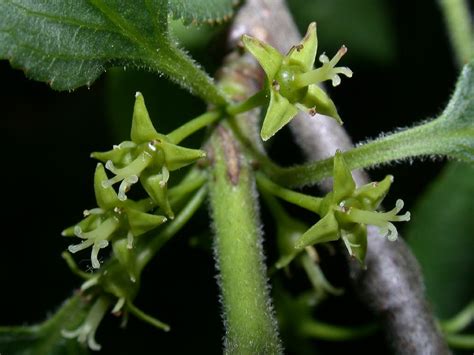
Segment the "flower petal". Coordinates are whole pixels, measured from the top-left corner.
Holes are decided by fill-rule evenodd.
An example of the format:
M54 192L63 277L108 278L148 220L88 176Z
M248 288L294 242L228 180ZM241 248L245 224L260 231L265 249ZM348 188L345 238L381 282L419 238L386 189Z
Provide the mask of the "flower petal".
M371 210L376 210L388 192L392 183L394 179L392 175L387 175L382 181L378 182L372 182L361 187L356 190L353 197L360 201L364 207L364 209Z
M131 138L133 142L137 143L141 143L155 139L159 138L161 135L157 133L153 125L146 108L143 96L140 92L137 92L135 96L136 98L134 108L132 123L131 134Z
M155 215L142 212L132 209L127 209L127 214L130 226L130 229L134 236L138 236L158 226L167 221L167 218L163 216Z
M163 178L162 174L150 174L146 173L140 177L140 181L143 187L147 193L160 208L164 214L168 216L170 219L174 219L174 212L173 212L168 198L167 191L167 184L162 185Z
M301 103L309 109L314 109L317 113L331 117L335 119L338 123L342 125L342 121L333 102L324 90L317 85L311 85L308 87L308 91Z
M338 203L351 196L355 192L356 185L352 176L351 171L347 166L342 154L340 151L337 151L334 157L334 168L333 172L334 182L333 191L334 195L333 196L335 203Z
M300 250L308 246L318 243L333 241L339 239L339 226L333 212L329 211L325 216L314 225L307 231L297 240L295 244L295 248Z
M104 166L100 163L98 163L95 171L94 180L94 188L96 200L98 205L101 209L106 210L112 209L119 204L119 200L117 194L112 186L104 187L102 182L108 180L105 170Z
M358 260L362 264L364 264L365 257L367 250L367 229L365 225L357 224L349 230L342 230L341 236L350 255Z
M296 107L289 102L286 98L281 95L272 88L270 91L271 93L269 106L266 113L263 124L261 132L261 138L265 141L270 138L277 132L294 118L298 111Z
M171 143L165 140L157 140L154 144L158 147L163 151L165 162L166 168L170 171L176 170L193 163L198 160L205 157L207 155L203 150L186 148Z
M250 36L245 35L241 38L245 47L257 60L262 67L266 74L270 82L276 75L283 61L283 57L276 49L269 45L255 38Z
M305 72L313 69L313 67L316 55L318 43L316 26L316 22L312 22L308 27L307 33L300 43L300 44L293 47L288 55L289 61L291 65L294 61L295 62L304 68Z

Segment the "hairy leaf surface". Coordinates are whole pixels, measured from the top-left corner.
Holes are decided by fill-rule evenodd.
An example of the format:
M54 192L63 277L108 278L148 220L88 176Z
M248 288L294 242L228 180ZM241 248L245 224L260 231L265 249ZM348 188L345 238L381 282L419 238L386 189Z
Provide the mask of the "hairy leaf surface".
M207 101L215 103L222 103L223 99L209 77L182 51L178 49L168 34L168 4L166 0L138 0L133 2L121 0L54 0L50 1L20 0L0 0L0 58L8 59L14 67L23 69L28 76L36 80L47 82L56 90L70 90L85 85L89 85L110 66L131 66L165 74L179 84Z
M183 19L185 23L201 23L205 22L209 23L220 22L228 20L233 14L234 7L236 6L239 1L237 0L195 0L191 1L187 0L170 0L170 9L174 18L178 18Z
M22 355L76 355L89 354L88 350L75 339L66 339L61 334L62 329L75 329L82 321L86 314L86 308L80 297L76 295L67 300L52 317L40 324L31 326L0 327L0 352L5 355L9 354Z

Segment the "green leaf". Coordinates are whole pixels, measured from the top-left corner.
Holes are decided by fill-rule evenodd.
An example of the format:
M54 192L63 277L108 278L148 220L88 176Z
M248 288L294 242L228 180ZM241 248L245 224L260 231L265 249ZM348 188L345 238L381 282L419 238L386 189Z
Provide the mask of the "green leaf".
M166 0L141 0L130 2L114 0L78 0L50 1L4 0L0 2L0 58L8 59L14 67L21 68L30 77L36 80L48 82L52 88L59 90L70 90L85 85L89 86L110 66L132 66L167 75L170 79L209 102L222 104L226 101L211 80L186 54L177 47L168 35L168 5Z
M82 322L86 315L88 308L79 295L75 295L66 301L53 316L41 324L29 326L0 327L0 350L2 354L29 355L71 355L88 354L87 349L74 339L66 339L61 334L62 329L74 329Z
M412 221L408 226L406 234L408 242L420 263L423 271L428 296L433 305L435 311L439 317L446 318L453 316L474 298L474 284L470 277L474 269L474 220L473 216L474 206L474 167L465 164L455 163L449 165L421 198L413 210Z
M458 80L455 91L443 113L437 118L427 121L411 128L385 135L342 154L350 170L361 168L365 168L393 161L422 156L444 156L470 162L474 161L474 60L465 66ZM297 186L314 184L332 175L332 158L281 170L273 178L279 182L288 186Z
M226 21L232 17L234 11L234 7L240 2L237 0L191 0L193 1L185 0L170 0L170 9L174 18L181 19L186 23L201 23L205 22L210 23Z

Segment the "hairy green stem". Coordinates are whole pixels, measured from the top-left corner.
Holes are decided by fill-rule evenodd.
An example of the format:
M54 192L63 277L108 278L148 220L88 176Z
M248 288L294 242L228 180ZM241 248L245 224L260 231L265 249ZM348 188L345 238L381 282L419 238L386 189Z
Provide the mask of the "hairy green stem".
M168 139L174 144L179 144L183 140L192 134L216 121L221 117L221 113L217 111L209 111L187 122L167 135Z
M229 115L234 116L241 113L245 112L260 106L264 104L268 100L266 90L261 90L256 93L244 101L227 106L226 111Z
M144 53L143 61L151 67L149 68L158 73L164 73L172 80L209 103L212 103L219 106L223 106L227 104L227 99L215 84L211 78L182 50L175 45L170 38L155 33L155 39L156 43L150 43L142 34L139 29L127 22L114 8L110 6L103 0L90 0L91 4L101 11L114 25L118 27L129 40L138 45ZM167 12L162 12L168 10L167 0L159 0L161 8L161 13L158 13L159 21L167 21ZM156 27L155 31L164 31L164 27ZM166 55L161 55L160 51L166 51ZM186 78L192 78L192 80L186 80Z
M437 155L445 155L457 158L462 156L458 156L459 147L474 133L474 129L470 127L449 128L449 123L442 115L440 118L418 126L374 140L343 153L344 159L351 170L355 169L372 167L377 165L418 156ZM300 186L316 184L326 178L332 176L333 158L326 159L285 169L273 170L273 178L278 182L287 186Z
M210 204L215 230L214 250L219 273L219 282L222 294L222 300L226 328L225 349L226 354L277 354L282 352L278 336L277 327L271 306L266 277L266 268L263 261L261 229L258 215L254 176L252 169L241 153L242 149L227 124L221 123L212 136L209 145L210 154L213 158L213 163L210 169Z
M440 0L441 9L443 13L450 37L457 63L460 68L469 61L474 55L474 29L467 1L463 0Z
M322 199L287 189L280 186L276 184L269 179L263 174L259 173L257 176L257 184L259 188L265 191L286 201L319 214L321 205Z

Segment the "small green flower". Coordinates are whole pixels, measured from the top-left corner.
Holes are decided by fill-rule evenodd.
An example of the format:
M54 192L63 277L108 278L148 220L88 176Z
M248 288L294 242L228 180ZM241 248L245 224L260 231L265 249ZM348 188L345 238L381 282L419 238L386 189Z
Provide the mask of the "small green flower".
M392 241L396 240L398 235L396 228L391 222L407 221L411 220L409 211L402 215L397 215L403 207L403 200L397 200L395 208L387 212L376 212L377 209L387 193L394 178L390 175L380 182L372 182L357 189L351 173L347 166L341 153L337 152L334 158L334 180L333 191L324 197L321 203L320 211L321 219L300 237L295 246L299 250L313 244L332 241L342 238L348 250L350 255L363 262L367 248L367 225L373 225L379 227L380 233Z
M112 150L105 152L94 152L91 156L105 163L105 167L116 176L101 182L105 188L120 182L118 197L122 202L127 199L126 194L132 185L140 181L148 194L162 209L168 217L173 218L173 213L167 199L167 183L171 172L193 163L197 160L205 157L205 152L201 150L185 148L172 143L166 136L157 132L152 123L145 105L143 96L137 92L134 109L131 132L131 141L126 141L114 146Z
M61 333L63 337L71 339L73 338L77 338L78 342L85 344L86 343L91 350L98 351L101 349L101 345L96 342L95 338L95 334L97 329L99 325L106 313L109 307L109 300L105 297L99 297L95 302L88 313L87 317L84 321L77 329L73 330L69 330L63 329Z
M100 350L101 346L95 341L95 333L105 315L109 312L116 316L123 316L123 325L127 318L129 312L138 318L164 331L169 331L170 327L161 321L147 314L135 306L133 302L138 292L140 285L140 275L142 270L136 270L135 278L130 277L129 272L129 262L124 263L117 257L108 261L106 267L98 272L93 274L87 274L83 276L86 280L81 286L80 291L86 301L93 303L92 304L84 321L79 327L73 330L64 329L60 332L64 338L75 338L80 342L88 345L91 350ZM127 259L134 259L129 257L130 253L126 253L126 247L123 240L118 240L113 243L115 255L121 255L128 254ZM118 250L123 249L124 253ZM72 267L77 268L77 264Z
M297 114L298 109L313 115L318 113L330 116L342 123L334 104L327 94L317 84L330 79L334 87L341 83L340 73L351 78L352 72L348 67L335 67L347 50L344 45L331 60L324 54L319 57L322 66L316 69L313 68L317 49L317 43L316 22L309 25L306 35L298 45L292 47L288 54L284 56L271 46L250 36L243 36L243 42L245 47L259 62L266 74L270 100L261 131L262 140L267 140L288 123Z
M146 200L141 203L130 200L121 200L111 185L104 186L103 181L107 181L107 176L103 165L99 163L96 168L94 179L94 185L96 200L99 208L84 211L84 219L77 224L63 231L62 236L75 236L84 240L81 243L69 246L68 249L72 254L92 246L91 257L91 263L94 268L100 268L100 263L98 259L98 254L101 248L105 248L109 245L109 241L114 237L126 237L128 250L133 247L134 238L141 235L165 222L167 218L163 216L147 213L145 212L152 208L153 204Z

